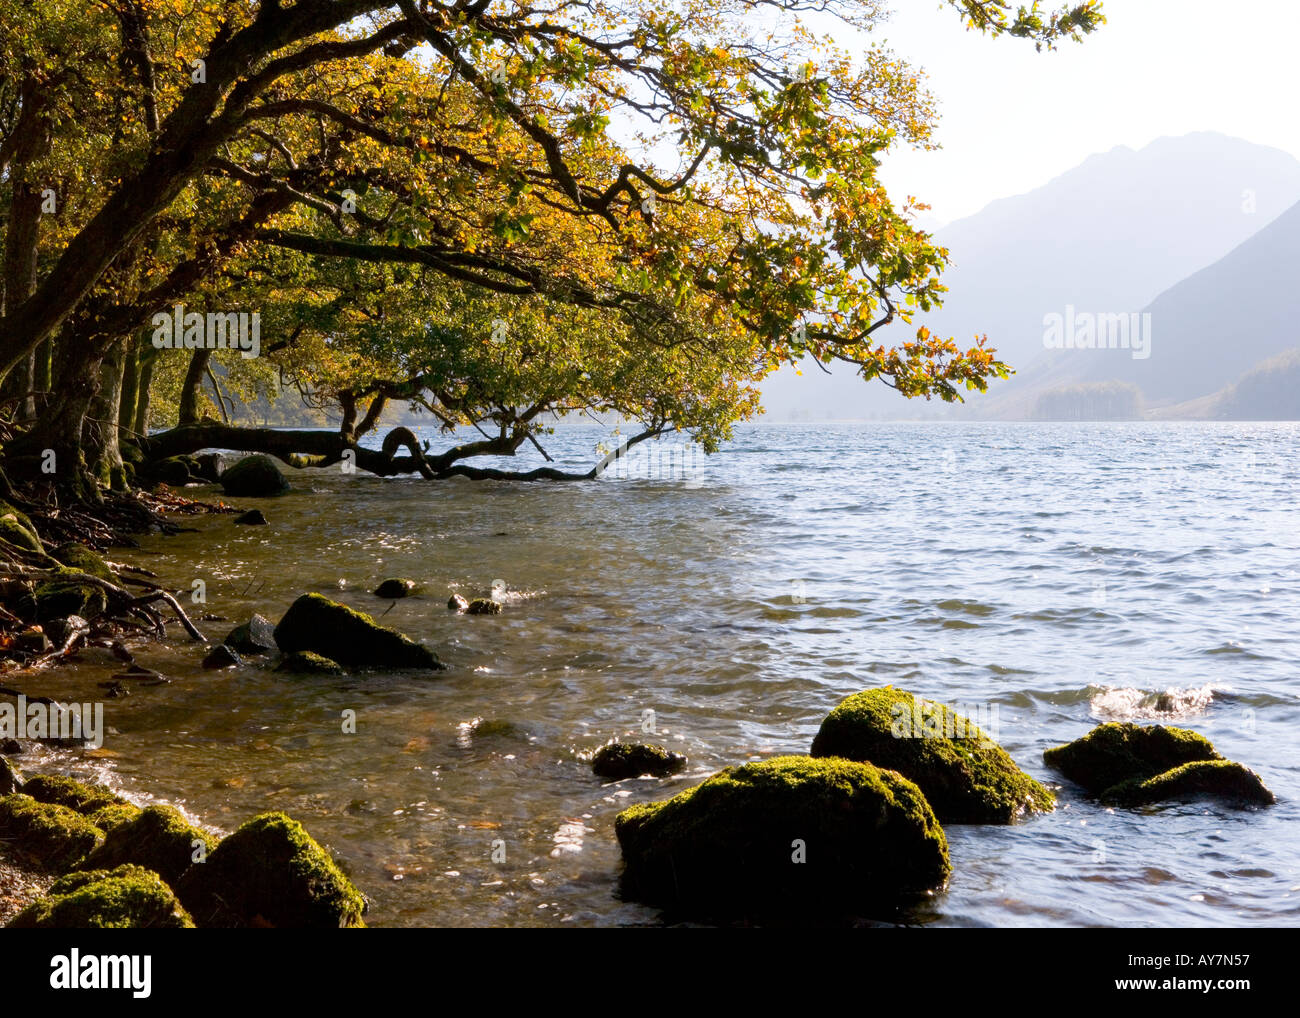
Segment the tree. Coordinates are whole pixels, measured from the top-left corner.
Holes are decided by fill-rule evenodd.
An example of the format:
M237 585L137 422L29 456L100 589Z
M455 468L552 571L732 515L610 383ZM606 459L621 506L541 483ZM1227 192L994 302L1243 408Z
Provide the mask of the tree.
M606 408L642 420L645 435L680 426L712 446L756 406L753 383L786 360L844 360L909 397L953 399L1007 373L983 342L965 350L924 330L896 347L879 340L880 329L939 302L946 254L910 222L916 203L894 204L876 178L878 157L895 143L929 145L934 107L908 64L876 46L853 61L801 21L821 0L690 0L671 9L643 0L550 3L315 0L249 2L106 0L100 4L0 0L6 65L20 70L0 83L0 167L5 175L6 300L0 322L0 370L11 376L52 340L57 381L40 421L5 446L5 464L18 465L54 448L71 494L85 499L115 475L128 344L160 309L182 301L219 313L259 303L273 324L273 355L339 407L344 422L336 436L241 435L193 420L213 356L190 351L178 428L143 442L157 456L214 443L327 462L354 447L391 400L422 406L442 422L495 426L483 441L430 458L400 432L366 468L444 473L469 454L512 452L541 433L550 413ZM1031 39L1039 48L1091 32L1103 19L1095 1L1049 12L996 0L946 0L976 30ZM55 228L31 222L30 182L62 171L70 181ZM841 0L828 8L849 23L870 28L885 14L878 0ZM136 410L149 397L135 376Z

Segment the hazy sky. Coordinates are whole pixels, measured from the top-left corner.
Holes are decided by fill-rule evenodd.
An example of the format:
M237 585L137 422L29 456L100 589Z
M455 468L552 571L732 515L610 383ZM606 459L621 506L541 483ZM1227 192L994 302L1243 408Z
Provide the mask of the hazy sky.
M956 12L935 0L893 0L895 14L875 37L926 70L942 116L938 138L944 149L933 153L899 150L885 162L883 177L896 201L911 193L933 205L930 227L975 213L993 199L1029 191L1094 154L1122 144L1138 149L1158 137L1210 129L1300 155L1300 119L1293 106L1300 93L1300 65L1294 49L1300 34L1300 2L1278 0L1104 0L1108 23L1081 44L1067 43L1053 53L1038 53L1024 39L993 39L964 30Z

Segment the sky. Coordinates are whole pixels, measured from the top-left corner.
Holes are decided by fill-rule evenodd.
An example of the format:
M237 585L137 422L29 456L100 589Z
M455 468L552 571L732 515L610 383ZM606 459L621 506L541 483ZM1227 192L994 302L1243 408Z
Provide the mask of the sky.
M1300 158L1300 118L1292 107L1300 91L1300 64L1293 49L1300 34L1300 4L1292 0L1103 0L1108 22L1081 44L1066 42L1055 52L1036 53L1031 42L1008 38L992 39L964 29L955 10L934 0L893 0L894 15L872 36L926 71L940 108L939 151L898 150L885 161L881 175L895 201L911 193L934 207L924 224L931 228L977 212L992 200L1030 191L1095 154L1124 144L1137 150L1156 138L1209 130L1280 148ZM850 36L841 28L837 32L849 49Z

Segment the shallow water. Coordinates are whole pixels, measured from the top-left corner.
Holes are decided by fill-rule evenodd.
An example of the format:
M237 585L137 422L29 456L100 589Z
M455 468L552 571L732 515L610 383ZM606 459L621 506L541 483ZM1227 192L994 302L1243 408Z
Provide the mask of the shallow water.
M1050 781L1040 753L1104 720L1161 719L1205 732L1225 754L1256 768L1281 801L1267 810L1238 811L1204 803L1138 811L1107 811L1066 785L1058 812L1011 827L948 827L954 874L949 888L918 909L879 920L942 925L1295 925L1300 919L1297 592L1300 588L1297 424L858 425L747 426L721 454L705 459L669 446L637 449L623 466L594 483L430 482L327 471L297 472L291 495L259 502L272 526L236 527L228 516L198 519L195 533L145 539L143 550L112 556L144 564L178 587L205 580L208 636L219 638L252 610L276 619L296 595L314 589L374 613L436 649L451 668L438 676L284 677L256 664L218 674L200 670L201 648L183 641L140 649L139 659L174 680L105 704L111 733L93 767L132 794L172 801L220 831L272 807L288 810L333 850L371 900L371 925L599 925L657 923L656 911L618 900L614 815L629 802L663 797L728 764L807 749L823 715L845 694L888 683L980 712L1023 768ZM602 785L583 757L611 737L651 738L691 758L686 775ZM92 700L115 665L91 659L24 687L63 699ZM511 593L500 617L458 617L443 605L450 590L486 596L496 579ZM562 465L586 468L602 432L576 427L553 435L547 447ZM389 604L368 593L389 575L424 581L425 596ZM344 710L357 711L357 734L342 734Z

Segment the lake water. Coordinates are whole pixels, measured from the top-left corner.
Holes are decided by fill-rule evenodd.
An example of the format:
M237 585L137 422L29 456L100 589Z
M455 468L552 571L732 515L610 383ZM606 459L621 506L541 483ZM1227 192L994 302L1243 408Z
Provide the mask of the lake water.
M423 581L427 595L395 603L382 620L429 644L451 667L437 676L286 677L257 664L217 673L201 671L199 646L141 647L138 659L174 680L105 704L110 733L94 769L137 798L168 799L222 832L267 809L286 809L332 849L372 901L367 921L375 926L656 924L655 910L618 900L614 815L629 803L671 795L724 766L808 749L821 719L844 695L885 683L982 712L1022 768L1051 781L1040 754L1106 720L1164 720L1206 733L1226 755L1255 768L1281 800L1271 809L1240 811L1205 803L1113 812L1064 787L1057 812L1011 827L947 827L954 872L949 888L918 909L874 919L932 925L1294 925L1300 922L1300 679L1296 641L1300 604L1300 426L1289 424L812 424L747 426L720 455L696 458L679 445L643 446L597 482L571 484L380 479L337 469L294 473L292 494L259 502L272 526L244 528L221 516L194 520L197 533L145 538L143 550L112 555L148 567L179 588L204 579L207 608L231 620L201 624L216 639L254 610L275 620L298 594L315 589L378 615L390 606L369 593L385 576ZM602 784L585 757L613 736L661 742L691 758L684 776ZM25 686L64 699L92 700L114 664L92 659ZM566 428L546 442L559 464L587 468L602 430ZM503 615L471 618L446 611L448 592L485 595L498 579L509 591ZM357 711L357 734L343 734L340 715Z

